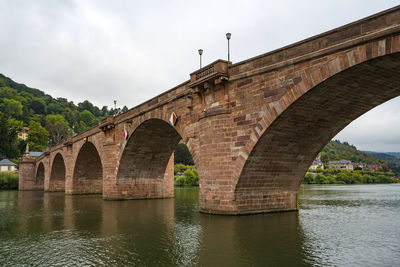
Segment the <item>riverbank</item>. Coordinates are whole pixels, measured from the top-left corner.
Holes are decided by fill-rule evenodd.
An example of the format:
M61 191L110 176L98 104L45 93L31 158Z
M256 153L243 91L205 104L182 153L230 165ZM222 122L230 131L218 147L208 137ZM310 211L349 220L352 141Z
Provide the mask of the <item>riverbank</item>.
M13 190L18 189L18 174L14 173L2 172L0 172L0 190Z
M383 184L396 183L400 182L396 179L394 172L386 172L366 170L356 170L352 171L336 169L332 169L320 170L313 172L309 172L304 176L303 184Z

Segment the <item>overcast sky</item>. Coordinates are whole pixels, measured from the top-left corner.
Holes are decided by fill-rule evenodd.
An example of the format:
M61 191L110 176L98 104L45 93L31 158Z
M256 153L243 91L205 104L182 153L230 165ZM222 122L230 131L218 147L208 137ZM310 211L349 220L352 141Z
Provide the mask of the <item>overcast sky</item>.
M106 105L110 107L116 98L119 107L125 105L131 108L189 79L189 74L199 67L198 48L204 49L203 65L220 58L227 59L225 32L231 32L231 59L234 63L301 40L398 5L400 1L388 0L324 0L236 1L232 0L224 1L142 1L98 0L94 1L0 0L0 72L16 81L44 91L54 97L64 97L77 103L87 99L100 107ZM400 151L400 124L397 120L400 116L400 99L396 98L388 103L378 107L355 121L337 136L340 140L345 140L364 150L385 151Z

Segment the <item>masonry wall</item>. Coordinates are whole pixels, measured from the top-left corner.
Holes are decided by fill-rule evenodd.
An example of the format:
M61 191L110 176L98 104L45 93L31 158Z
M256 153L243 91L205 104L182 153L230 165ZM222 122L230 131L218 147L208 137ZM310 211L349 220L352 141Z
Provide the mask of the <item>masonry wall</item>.
M37 190L41 189L39 187L35 185L36 177L35 178L36 174L35 172L36 168L36 161L32 159L20 159L19 164L19 190Z

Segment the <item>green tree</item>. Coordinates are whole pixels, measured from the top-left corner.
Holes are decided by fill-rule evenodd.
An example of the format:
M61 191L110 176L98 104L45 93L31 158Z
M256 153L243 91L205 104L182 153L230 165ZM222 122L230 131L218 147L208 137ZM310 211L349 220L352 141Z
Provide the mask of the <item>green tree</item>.
M40 98L35 98L31 103L30 108L37 114L45 114L46 110L46 104L44 100Z
M1 104L1 108L3 112L7 114L9 116L16 118L21 115L22 115L22 110L23 106L22 106L21 102L18 101L13 99L9 99L5 98L4 100L3 98L3 103Z
M326 176L320 173L318 173L315 178L317 184L328 184L329 182L329 181L326 177Z
M321 152L320 154L320 158L323 163L328 163L329 161L329 154L325 152Z
M382 168L384 172L389 172L390 170L387 163L385 161L382 165Z
M185 171L183 176L185 177L185 185L199 186L199 180L198 175L196 170L191 168L192 169L188 169Z
M17 131L21 131L23 128L23 121L20 121L13 118L9 118L8 121L9 126L13 128Z
M67 136L71 135L71 131L69 127L68 123L62 115L58 114L56 115L47 115L45 119L46 123L45 125L47 130L48 130L50 137L50 145L55 145L61 143Z
M62 113L64 109L62 105L57 102L53 102L49 104L48 103L47 109L47 113L52 114L60 114Z
M90 111L86 110L80 112L80 120L88 127L90 127L94 125L95 120L94 116Z
M177 146L174 153L174 163L176 164L180 163L186 165L194 165L194 162L190 152L189 151L185 143L184 144L182 140Z
M94 112L94 107L92 103L91 103L87 100L83 101L85 102L78 103L78 109L81 113L82 112L86 110L90 112L92 115Z
M108 114L108 106L103 106L101 110L101 116L107 116Z
M306 173L305 177L304 178L303 183L308 184L313 184L315 183L315 179L314 175L310 173Z
M0 157L15 158L18 156L18 152L16 149L18 144L17 135L17 130L15 126L12 122L11 124L7 116L7 115L0 112Z
M12 98L18 94L18 92L16 90L6 86L2 87L0 87L0 98Z
M180 163L178 163L174 165L174 175L183 174L185 170L186 171L188 168L189 167L185 165Z
M48 145L49 137L49 133L45 128L41 126L39 122L35 121L32 120L29 125L30 131L29 129L28 141L30 149L34 151L43 151Z

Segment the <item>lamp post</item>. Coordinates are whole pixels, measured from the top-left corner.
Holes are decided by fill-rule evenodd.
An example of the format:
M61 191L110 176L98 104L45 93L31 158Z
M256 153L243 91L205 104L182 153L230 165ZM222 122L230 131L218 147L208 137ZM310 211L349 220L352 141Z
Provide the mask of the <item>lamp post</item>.
M199 49L198 51L200 58L200 69L202 66L202 59L203 49Z
M226 33L226 37L228 41L228 61L230 61L230 42L229 42L231 38L231 33Z

